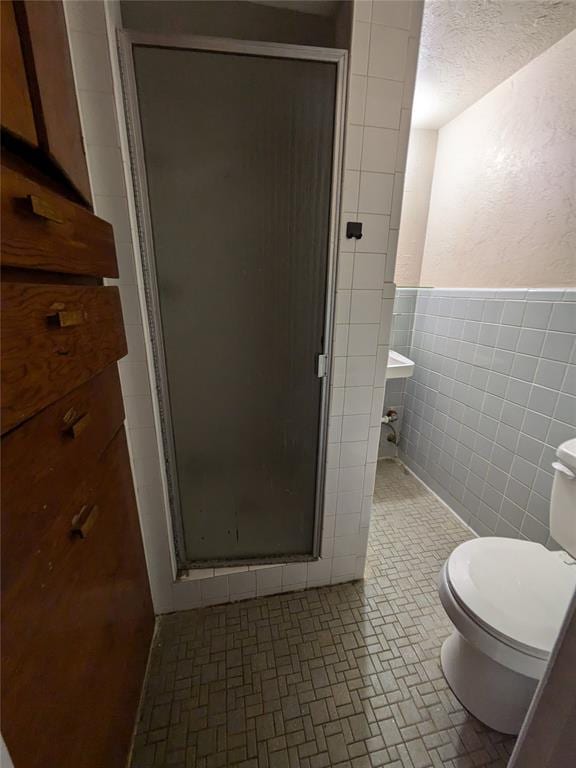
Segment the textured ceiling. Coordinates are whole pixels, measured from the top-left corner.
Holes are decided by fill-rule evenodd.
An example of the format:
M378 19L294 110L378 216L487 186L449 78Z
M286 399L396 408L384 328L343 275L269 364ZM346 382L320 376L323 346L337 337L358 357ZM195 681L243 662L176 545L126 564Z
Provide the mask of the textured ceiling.
M427 0L425 7L414 106L413 125L418 128L439 128L560 39L576 27L576 0ZM574 73L567 73L566 87L573 87Z

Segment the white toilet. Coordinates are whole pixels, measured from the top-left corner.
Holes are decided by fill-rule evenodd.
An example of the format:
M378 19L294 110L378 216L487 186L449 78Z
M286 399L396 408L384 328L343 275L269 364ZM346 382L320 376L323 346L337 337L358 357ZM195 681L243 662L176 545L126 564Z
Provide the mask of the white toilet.
M576 585L576 502L576 438L562 444L558 449L550 508L550 534L566 551L550 551L540 544L521 540L492 537L474 539L457 546L443 566L439 587L441 602L456 629L441 648L441 664L446 679L454 693L467 710L491 728L510 735L518 733L537 685L543 673Z

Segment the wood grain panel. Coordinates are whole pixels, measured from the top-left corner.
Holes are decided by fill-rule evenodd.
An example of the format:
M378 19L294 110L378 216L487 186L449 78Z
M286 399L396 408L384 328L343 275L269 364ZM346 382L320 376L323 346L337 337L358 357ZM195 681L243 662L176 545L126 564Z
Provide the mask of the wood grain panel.
M19 283L5 282L2 286L2 359L1 363L2 385L2 432L9 430L83 383L127 353L123 327L119 293L117 287L104 287Z
M1 46L0 50L1 66L1 83L0 96L2 127L6 128L20 138L37 147L38 142L25 68L15 16L13 3L7 0L0 3L1 9Z
M82 474L73 475L63 462L30 489L28 496L28 515L39 521L50 515L50 527L35 531L28 526L25 537L20 534L21 517L12 510L22 504L17 494L6 493L3 506L2 593L2 733L17 768L119 768L125 766L153 628L153 615L123 427L95 466L85 466ZM73 518L84 505L98 507L99 516L85 540L71 534ZM5 438L7 461L12 463L15 443ZM22 536L17 552L10 545Z
M19 0L15 6L28 72L37 130L40 145L58 166L87 203L92 204L88 172L84 150L63 5L59 0Z
M113 230L109 223L95 216L83 207L72 202L14 169L2 166L1 202L2 227L1 236L1 264L7 266L63 273L109 277L118 277Z
M43 537L50 528L55 512L54 507L43 502L53 492L67 491L70 484L76 485L87 469L93 467L123 423L124 412L117 366L113 363L97 376L59 400L5 436L2 445L2 496L9 501L10 523L3 531L4 543L11 556L3 571L3 586L9 588L13 581L20 577L20 564L32 538ZM43 499L42 505L35 510L31 505L31 499Z

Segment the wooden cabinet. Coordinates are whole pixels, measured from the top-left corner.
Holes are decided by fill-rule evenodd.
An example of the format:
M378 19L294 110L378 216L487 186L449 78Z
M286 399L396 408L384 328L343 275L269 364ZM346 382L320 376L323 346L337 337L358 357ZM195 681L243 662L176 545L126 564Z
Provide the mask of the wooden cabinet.
M2 125L16 136L35 146L38 142L25 66L13 3L7 0L0 3L1 11L1 46L0 50L1 70L1 87L0 91L1 105Z
M81 275L91 275L114 278L118 277L112 228L109 223L94 216L88 209L69 200L60 194L13 168L3 166L1 192L2 241L1 264L5 266Z
M38 145L47 159L58 169L86 203L91 203L91 195L69 49L64 9L61 0L2 0L2 90L7 89L2 98L2 127L33 145Z
M2 442L3 495L6 506L4 510L7 524L3 529L2 544L6 552L11 553L3 571L4 587L10 586L12 567L18 574L21 557L20 548L26 548L38 531L49 525L53 512L46 500L75 482L84 475L84 468L94 465L123 424L124 416L117 366L111 365L84 385L78 387L8 434ZM42 499L42 505L33 508L34 499ZM27 489L25 495L19 492L23 488Z
M2 376L2 432L7 431L39 411L126 354L126 342L122 327L122 315L118 289L113 287L5 282L2 286L1 338L2 342L1 372Z
M65 175L87 202L91 201L90 185L83 144L78 107L75 92L64 11L60 0L18 0L15 6L27 62L35 111L38 116L37 127L40 145Z
M97 461L85 467L77 480L70 476L44 493L41 485L30 495L28 512L37 518L39 528L27 527L24 538L8 523L2 555L13 563L5 578L2 635L3 677L2 694L3 712L2 733L17 768L120 768L125 766L152 628L148 594L141 588L147 577L141 546L133 546L140 538L124 432L121 427ZM93 524L84 536L74 530L75 517L86 513L93 516ZM15 538L18 542L19 564L5 548Z
M102 278L118 276L111 225L94 216L89 206L89 191L61 6L54 2L2 2L2 130L3 148L1 185L2 341L2 626L1 731L16 768L125 768L154 624L152 607L124 427L124 409L116 361L127 353L118 288L102 285Z

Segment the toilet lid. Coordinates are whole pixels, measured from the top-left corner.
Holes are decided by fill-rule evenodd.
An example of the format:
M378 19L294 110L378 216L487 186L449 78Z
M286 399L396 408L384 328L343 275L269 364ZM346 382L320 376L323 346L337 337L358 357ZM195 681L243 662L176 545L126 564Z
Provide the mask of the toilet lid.
M465 542L454 550L447 562L448 579L453 593L464 610L471 615L492 634L532 655L547 659L551 651L570 601L576 589L576 566L563 563L558 556L537 543L497 537L485 537Z

